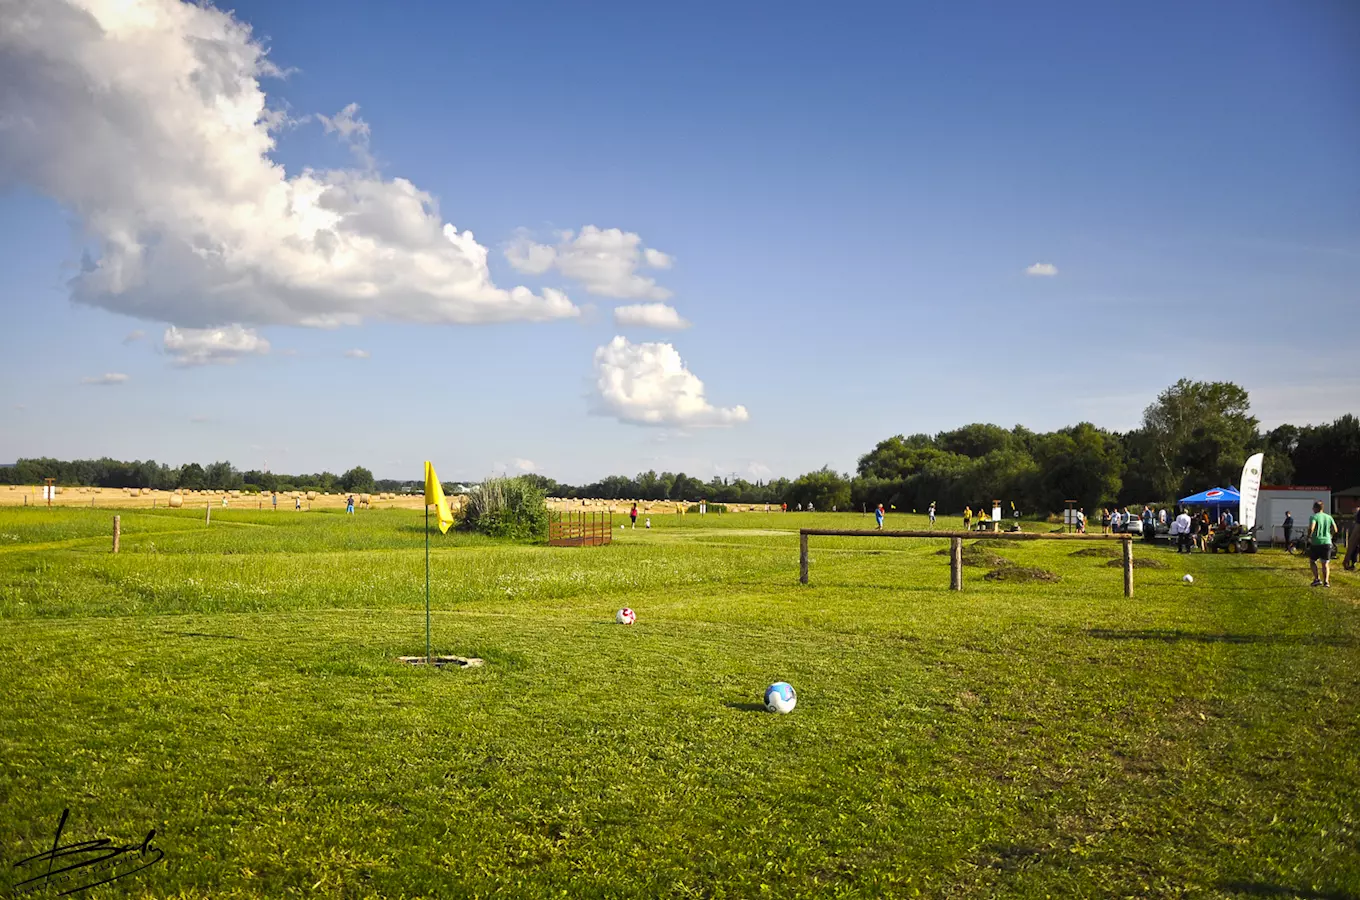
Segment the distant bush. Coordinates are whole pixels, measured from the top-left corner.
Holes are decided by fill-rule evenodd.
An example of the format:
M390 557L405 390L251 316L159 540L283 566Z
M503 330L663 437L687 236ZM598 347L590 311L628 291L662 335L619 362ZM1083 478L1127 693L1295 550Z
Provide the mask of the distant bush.
M706 509L707 513L724 513L728 512L726 504L706 503ZM687 506L687 513L698 514L701 509L698 503Z
M548 513L544 494L536 485L521 478L488 478L467 493L468 500L462 510L461 528L495 537L529 541L545 541L548 533Z

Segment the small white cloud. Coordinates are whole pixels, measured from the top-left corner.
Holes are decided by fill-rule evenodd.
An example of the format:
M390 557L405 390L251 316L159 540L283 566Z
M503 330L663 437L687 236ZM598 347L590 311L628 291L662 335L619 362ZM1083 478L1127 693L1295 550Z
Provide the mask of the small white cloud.
M754 461L747 466L747 471L750 477L758 481L764 481L770 479L773 474L772 469L763 463Z
M535 471L537 468L536 464L531 460L520 458L515 458L512 462L512 467L519 471L527 473Z
M146 337L146 333L142 330L134 330L126 335L122 342L125 344L130 344L142 340Z
M362 349L355 348L347 350L343 353L345 357L353 359L369 359L371 355L370 352Z
M610 343L596 349L594 356L597 396L597 412L614 416L621 421L639 424L702 427L728 426L747 421L750 415L744 406L718 408L707 401L703 382L687 369L678 352L670 343L632 343L617 335Z
M1044 276L1049 277L1058 275L1058 268L1053 263L1040 263L1036 263L1026 268L1026 274L1033 276Z
M672 296L670 291L656 284L655 280L637 273L641 268L668 269L673 263L672 257L658 250L643 247L639 234L613 228L605 230L589 224L578 233L562 231L555 246L533 242L527 231L521 231L505 249L504 255L513 267L528 274L542 274L553 268L567 278L578 282L591 294L610 298L664 300Z
M370 126L357 115L358 103L351 103L346 106L334 118L319 114L314 117L322 123L327 134L338 134L341 140L348 144L355 157L367 170L375 167L375 162L369 150Z
M689 327L691 323L680 317L677 310L669 304L659 303L636 304L617 307L614 311L614 320L619 327L643 327L667 330L682 330Z
M129 380L129 376L122 373L107 373L100 376L91 376L82 378L82 384L91 385L115 385L124 383Z
M254 331L238 325L233 325L221 328L199 329L170 327L165 331L163 342L165 349L172 354L175 364L181 366L191 366L211 364L231 364L243 356L268 354L270 347L269 342Z

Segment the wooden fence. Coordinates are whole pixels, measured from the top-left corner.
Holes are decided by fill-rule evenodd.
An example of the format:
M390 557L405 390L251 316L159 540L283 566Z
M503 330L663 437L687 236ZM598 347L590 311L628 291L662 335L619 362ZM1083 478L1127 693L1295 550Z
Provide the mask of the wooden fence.
M962 591L962 537L958 532L940 531L834 530L830 529L801 529L800 534L800 583L809 584L809 536L913 538L946 538L950 540L950 590ZM1127 534L1111 535L1076 534L1038 534L1017 532L999 533L984 532L967 534L972 539L1005 541L1012 540L1098 541L1121 541L1124 579L1124 597L1133 597L1132 536Z
M613 518L612 513L600 512L567 512L563 513L550 513L548 545L560 547L603 546L612 543Z

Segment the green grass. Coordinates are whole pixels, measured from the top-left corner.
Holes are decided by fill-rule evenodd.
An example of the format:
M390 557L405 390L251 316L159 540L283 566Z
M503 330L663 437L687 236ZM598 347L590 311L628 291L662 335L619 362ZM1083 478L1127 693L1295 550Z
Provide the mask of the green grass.
M611 548L563 549L508 545L436 531L432 554L435 651L485 657L485 669L442 673L403 668L392 657L424 652L423 519L419 514L219 511L206 528L198 511L123 512L122 553L109 554L109 511L0 509L0 891L15 879L10 863L44 847L64 806L72 809L67 837L138 840L154 826L165 863L91 893L95 896L217 897L505 896L1360 897L1360 589L1339 570L1332 591L1309 590L1306 563L1280 554L1184 556L1137 547L1170 567L1137 571L1135 598L1122 597L1122 572L1055 542L996 544L1001 557L1062 574L1061 584L989 583L970 567L962 593L949 593L945 542L813 537L811 585L797 584L797 527L859 527L873 518L844 513L654 516L652 530L617 531ZM781 718L758 709L763 687L783 678L799 689L798 710ZM638 610L636 626L612 624L621 605ZM888 527L922 527L925 517L889 516Z

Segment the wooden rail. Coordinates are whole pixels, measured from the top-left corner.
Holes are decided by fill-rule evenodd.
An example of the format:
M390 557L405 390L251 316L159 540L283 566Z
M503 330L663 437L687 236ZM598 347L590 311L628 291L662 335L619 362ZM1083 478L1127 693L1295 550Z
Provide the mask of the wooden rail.
M941 538L950 540L950 590L962 591L962 536L956 531L915 531L800 529L800 584L809 584L809 536L915 538ZM1125 597L1133 597L1132 534L1078 534L1058 533L1042 534L1018 532L979 532L966 535L977 540L1013 541L1018 540L1093 541L1116 541L1121 542Z

